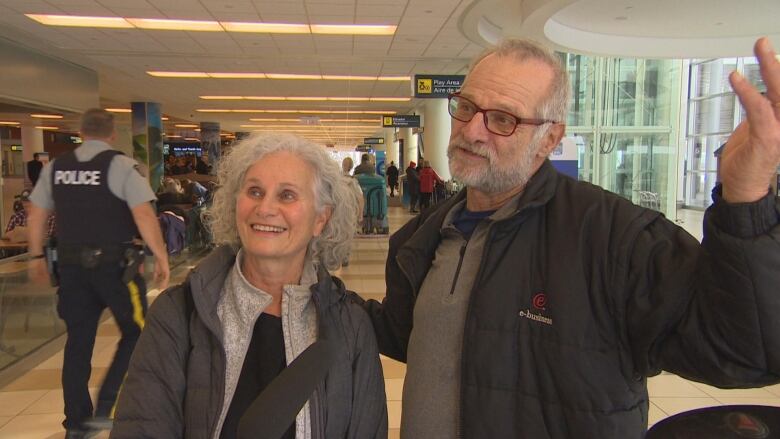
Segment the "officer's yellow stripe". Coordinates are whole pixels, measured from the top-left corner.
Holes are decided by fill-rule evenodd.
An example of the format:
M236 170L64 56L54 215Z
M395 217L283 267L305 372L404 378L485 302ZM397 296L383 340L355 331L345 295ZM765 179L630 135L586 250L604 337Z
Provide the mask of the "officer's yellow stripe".
M123 388L124 382L127 376L127 374L125 374L125 375L118 391L116 400L115 400L111 410L109 416L110 419L114 419L118 401L119 399L119 395L121 395L121 392Z
M130 298L133 309L133 319L139 327L139 328L143 329L145 324L143 308L140 295L139 289L137 285L134 281L130 281L127 285L130 294Z

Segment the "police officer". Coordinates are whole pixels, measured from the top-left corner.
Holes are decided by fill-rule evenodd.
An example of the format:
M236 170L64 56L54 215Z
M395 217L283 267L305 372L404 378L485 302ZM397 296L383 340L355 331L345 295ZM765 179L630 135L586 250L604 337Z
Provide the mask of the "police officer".
M57 251L59 283L58 314L65 322L67 330L62 376L65 410L66 439L93 437L99 427L110 428L110 417L134 347L142 329L147 306L145 283L137 268L140 263L139 254L132 241L140 235L155 257L154 277L160 289L167 287L169 275L168 259L158 220L151 202L155 196L148 182L137 170L137 162L113 149L110 144L115 138L113 115L101 109L89 109L84 114L80 123L83 145L46 165L31 196L33 205L29 217L31 262L29 268L31 278L38 281L46 280L46 263L43 253L44 222L53 209L57 217ZM115 356L100 389L95 412L88 391L92 353L100 316L106 306L110 309L122 333Z

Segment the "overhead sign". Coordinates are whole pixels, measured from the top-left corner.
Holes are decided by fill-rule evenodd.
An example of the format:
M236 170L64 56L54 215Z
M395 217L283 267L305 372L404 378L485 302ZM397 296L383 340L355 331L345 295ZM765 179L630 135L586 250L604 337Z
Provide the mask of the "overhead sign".
M379 144L384 144L384 138L382 137L371 137L367 138L364 138L364 144L372 145Z
M358 145L355 149L356 151L361 152L370 152L371 150L371 146L369 145L364 144L362 145Z
M420 127L420 115L394 115L392 116L382 116L382 126L385 127Z
M452 93L458 92L462 86L465 76L463 75L424 75L415 75L415 85L414 94L415 98L445 98Z

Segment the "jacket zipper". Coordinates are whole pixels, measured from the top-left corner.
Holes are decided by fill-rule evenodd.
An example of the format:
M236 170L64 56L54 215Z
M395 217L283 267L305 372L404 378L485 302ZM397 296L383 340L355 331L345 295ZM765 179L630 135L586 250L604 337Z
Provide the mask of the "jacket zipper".
M451 289L450 296L453 296L455 291L456 286L459 279L459 275L461 270L464 257L468 243L468 241L462 245L459 252L460 253L459 260L456 270Z
M474 283L469 294L469 300L464 325L461 358L461 364L459 417L456 429L456 439L462 439L462 430L465 420L464 402L465 400L465 381L464 376L466 365L467 331L469 327L470 315L472 314L475 297L474 291L477 286L484 270L484 263L490 247L492 236L494 232L493 227L493 223L488 230L482 254L479 265L478 271L474 279Z

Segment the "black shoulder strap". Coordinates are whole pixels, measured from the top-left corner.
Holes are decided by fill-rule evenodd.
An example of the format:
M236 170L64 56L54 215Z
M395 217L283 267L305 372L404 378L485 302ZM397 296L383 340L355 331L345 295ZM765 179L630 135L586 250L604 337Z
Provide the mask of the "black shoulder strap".
M321 338L306 349L272 380L258 397L251 404L239 421L237 438L242 439L279 439L294 421L297 415L311 396L317 385L324 379L334 360L334 350L329 341Z

